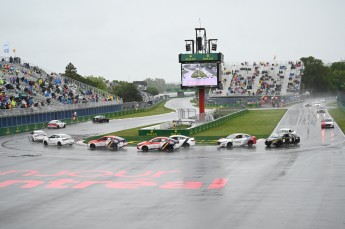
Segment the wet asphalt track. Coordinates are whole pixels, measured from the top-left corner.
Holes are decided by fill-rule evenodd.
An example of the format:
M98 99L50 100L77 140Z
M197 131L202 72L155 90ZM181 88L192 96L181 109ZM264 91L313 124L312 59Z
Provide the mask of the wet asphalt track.
M250 148L218 149L214 146L202 147L198 146L193 149L176 151L172 153L154 152L142 153L132 147L116 152L104 150L90 151L85 146L76 144L71 147L45 147L40 143L29 142L26 134L0 138L0 228L134 228L147 229L162 228L166 229L173 228L273 228L314 228L345 228L345 138L339 128L321 130L320 125L321 116L316 115L316 108L306 108L301 104L292 107L284 117L278 127L288 127L297 130L302 142L296 146L277 148L265 148L263 140L259 140L256 146ZM165 115L136 119L112 121L108 124L99 124L86 123L69 126L63 131L78 138L177 118L176 112ZM172 107L181 106L185 100L172 100ZM59 130L47 130L49 135Z

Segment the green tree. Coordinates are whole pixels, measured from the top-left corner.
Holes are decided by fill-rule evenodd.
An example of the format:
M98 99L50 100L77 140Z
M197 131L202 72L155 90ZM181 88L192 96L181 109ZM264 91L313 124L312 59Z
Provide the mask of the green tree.
M154 96L159 94L159 90L155 87L147 87L146 92Z
M99 77L92 76L88 76L85 78L89 85L90 85L97 88L102 90L104 91L108 91L108 90L107 86L105 82L106 81L103 77L97 76Z
M147 87L156 87L159 91L161 93L165 93L167 89L165 80L163 79L157 78L153 79L149 78L146 78L145 80L147 83Z
M133 83L130 83L122 81L114 81L118 84L117 85L112 87L111 93L112 93L122 98L124 102L134 102L132 101L140 102L142 101L142 97L139 90L136 87Z
M323 62L322 61L311 56L309 57L304 57L300 59L303 63L305 67L302 78L302 85L303 89L312 91L314 93L322 93L330 91L331 87L331 71L329 67L324 66Z
M70 78L74 79L78 81L82 81L82 76L77 73L77 68L71 63L70 63L66 66L65 71L65 76L69 77Z
M331 83L333 89L342 90L340 91L345 91L345 62L333 62L330 68L332 70Z

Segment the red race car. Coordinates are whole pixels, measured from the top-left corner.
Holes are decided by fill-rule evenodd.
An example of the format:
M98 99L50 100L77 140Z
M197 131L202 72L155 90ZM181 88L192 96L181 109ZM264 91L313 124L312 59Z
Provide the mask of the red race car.
M121 148L127 145L128 144L126 140L126 139L123 138L118 136L104 136L98 139L89 141L87 145L88 145L88 148L93 149L99 148L103 148L107 147L110 149L116 149Z

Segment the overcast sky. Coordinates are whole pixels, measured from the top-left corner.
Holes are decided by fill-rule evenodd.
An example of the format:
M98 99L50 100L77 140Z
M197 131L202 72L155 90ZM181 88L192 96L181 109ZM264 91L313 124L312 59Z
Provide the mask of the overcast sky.
M12 0L1 3L0 29L1 56L6 56L3 51L3 44L8 42L11 52L15 47L17 56L46 70L56 72L63 72L70 61L77 69L78 73L84 76L101 76L110 80L122 80L130 82L147 78L162 78L169 82L180 82L180 67L177 54L185 52L185 39L195 39L195 28L200 26L207 29L207 39L218 38L218 51L224 54L225 62L270 61L276 56L276 61L296 60L302 57L311 56L327 61L345 60L345 0L337 0L211 0L96 0Z

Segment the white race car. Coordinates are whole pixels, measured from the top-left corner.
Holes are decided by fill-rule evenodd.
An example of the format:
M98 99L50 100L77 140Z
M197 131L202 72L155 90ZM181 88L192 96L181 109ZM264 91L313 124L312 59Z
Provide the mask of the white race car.
M177 140L171 139L173 138L163 137L156 137L148 141L144 141L137 144L137 149L146 152L150 150L171 151L172 151L179 148L180 146L180 145Z
M47 128L54 128L58 129L60 128L64 128L66 127L66 123L61 121L62 120L52 120L48 123Z
M254 144L256 144L256 137L248 134L240 133L236 133L228 136L226 138L222 138L218 140L217 145L219 145L221 147L232 148L230 147L237 146L244 146L246 145L251 146Z
M43 141L44 138L48 136L47 135L43 130L35 130L31 132L28 136L29 140L32 141Z
M48 137L45 137L43 140L43 144L46 145L56 145L60 146L65 145L73 145L75 141L70 135L64 134L55 134Z
M188 148L192 146L195 146L195 139L192 137L190 137L182 135L173 135L169 137L175 140L179 141L180 146L184 148Z

